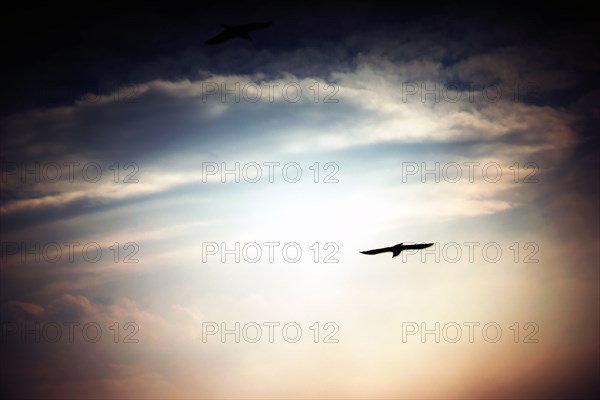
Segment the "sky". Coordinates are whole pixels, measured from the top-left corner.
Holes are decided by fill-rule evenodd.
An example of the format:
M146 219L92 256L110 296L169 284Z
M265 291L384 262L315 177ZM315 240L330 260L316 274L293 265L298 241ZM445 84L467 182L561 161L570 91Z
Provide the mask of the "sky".
M600 314L599 61L594 40L596 26L591 9L576 6L553 8L541 3L496 3L483 10L463 3L400 4L393 2L208 2L190 5L151 2L142 6L107 2L86 5L19 5L2 13L3 57L0 157L0 392L3 398L584 398L598 394ZM250 32L252 40L236 38L216 46L203 43L230 25L272 21L271 27ZM402 243L434 243L426 250L366 255L359 252Z

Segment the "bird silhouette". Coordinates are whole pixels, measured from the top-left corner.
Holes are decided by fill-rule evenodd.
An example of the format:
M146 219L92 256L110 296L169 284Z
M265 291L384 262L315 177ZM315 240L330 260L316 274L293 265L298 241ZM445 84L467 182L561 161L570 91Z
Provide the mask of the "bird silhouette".
M234 26L222 24L222 27L226 29L222 32L206 41L205 44L212 45L221 44L232 39L236 38L240 38L248 40L252 40L252 39L248 32L258 30L269 28L272 24L272 22L261 22L257 23L252 23Z
M396 257L404 250L408 250L413 249L418 250L427 248L433 245L433 243L414 244L410 245L404 245L402 242L393 246L365 251L361 251L360 253L370 255L374 255L387 252L393 252L392 258Z

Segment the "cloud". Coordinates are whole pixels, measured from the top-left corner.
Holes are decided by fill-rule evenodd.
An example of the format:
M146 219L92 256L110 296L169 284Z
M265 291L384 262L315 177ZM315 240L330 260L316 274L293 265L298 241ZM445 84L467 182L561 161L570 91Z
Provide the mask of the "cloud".
M7 164L3 172L8 200L3 202L0 212L5 216L35 212L48 215L48 210L75 209L91 210L168 191L184 184L197 184L202 178L197 164L193 170L181 170L182 160L191 160L191 149L197 149L204 155L207 149L220 148L219 153L227 157L252 158L254 151L234 152L232 141L249 143L281 155L301 155L316 151L337 152L383 144L457 144L476 158L485 156L503 161L515 156L522 160L530 160L540 154L550 155L548 163L558 162L576 144L575 117L566 111L548 106L529 105L503 98L496 102L430 102L420 96L421 88L409 96L406 83L415 77L410 71L436 76L438 67L428 72L421 63L394 64L387 59L360 61L355 71L331 73L338 86L328 86L338 103L314 103L315 96L323 97L326 92L316 94L315 85L324 90L326 82L318 77L300 79L290 74L283 74L281 80L268 81L265 75L212 76L198 81L154 81L134 86L135 102L115 103L112 94L100 96L92 103L80 101L71 106L32 112L6 119L9 127L27 141L5 143L17 160L29 160L25 163ZM43 175L54 173L56 164L63 175L59 182L36 181L25 171L23 179L35 181L24 185L18 180L23 171L34 169ZM263 92L258 102L248 101L246 87ZM297 102L291 102L286 86L294 94L303 93ZM131 176L139 183L119 184ZM161 161L172 160L179 152L179 161L167 163ZM97 171L101 173L101 180L96 183ZM245 126L264 127L249 130ZM229 132L242 134L234 138Z
M498 29L493 16L473 20L468 13L453 18L389 15L379 6L362 6L382 24L365 23L361 14L340 23L351 30L333 29L319 13L312 15L299 36L294 13L285 14L271 37L202 52L194 41L210 28L184 30L190 37L176 43L157 41L172 52L141 60L108 57L90 70L99 73L97 89L82 84L68 101L2 116L3 128L12 133L0 139L2 242L99 242L105 257L99 262L23 263L18 254L2 264L1 318L3 323L98 323L103 329L102 342L24 344L18 332L3 349L2 371L6 396L188 397L316 395L381 397L492 396L548 393L540 383L547 375L559 379L562 364L581 372L596 352L597 329L589 323L590 306L597 297L598 230L590 221L597 221L597 151L592 150L597 92L584 79L593 63L574 50L576 36L552 46L521 38L535 26ZM448 315L483 319L536 320L544 333L539 347L500 346L405 346L399 342L402 321L411 318L439 319ZM509 249L501 263L461 264L425 262L398 264L397 259L364 260L358 252L365 243L418 240L469 240L536 243L543 265L516 264ZM300 345L202 342L202 321L247 322L251 320L296 320L312 324L336 319L342 328L340 346L327 348L311 341ZM339 247L339 264L314 264L312 250L299 265L202 262L202 242L272 240L301 240L303 245L335 240ZM295 185L282 180L279 170L276 183L222 183L218 173L203 182L202 163L207 162L298 162L304 170L303 180ZM45 167L78 161L74 179L23 181L11 168ZM478 162L475 179L455 182L423 180L423 168ZM123 243L138 242L140 263L121 264ZM485 180L480 167L492 163L502 166L503 174L498 183ZM339 183L323 184L324 164L335 162ZM103 169L101 180L92 182L80 169L95 162ZM463 377L499 378L498 388L486 388ZM122 343L134 330L137 323L139 343ZM406 181L406 165L421 169ZM356 12L323 5L337 15ZM123 183L134 169L139 183ZM568 376L553 387L572 384L577 379ZM522 182L532 169L537 183ZM526 393L523 376L536 388ZM457 360L450 370L440 360ZM577 345L556 353L565 342ZM421 385L435 376L437 385ZM473 81L484 87L470 92ZM527 351L526 366L518 360ZM316 162L320 182L314 183ZM101 72L111 65L120 71ZM118 321L118 344L113 340ZM516 162L521 174L514 180Z
M157 380L155 388L167 385L158 373L149 371L136 348L141 340L148 345L158 339L159 332L163 331L166 325L163 319L139 308L131 299L121 298L107 304L95 302L82 295L64 294L43 306L36 304L17 301L8 302L2 305L2 347L3 351L2 370L3 380L2 393L18 397L54 397L75 396L79 397L96 396L101 392L110 397L115 393L132 393L140 389L135 387L145 375L154 375ZM16 318L15 313L18 309L27 314L25 318Z

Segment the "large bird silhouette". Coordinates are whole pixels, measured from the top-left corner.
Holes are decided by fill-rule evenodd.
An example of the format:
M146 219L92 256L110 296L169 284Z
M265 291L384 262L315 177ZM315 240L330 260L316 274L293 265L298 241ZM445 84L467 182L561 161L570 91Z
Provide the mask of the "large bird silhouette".
M232 39L236 38L240 38L248 40L252 40L252 39L248 32L258 30L269 28L272 24L272 22L260 22L258 23L252 23L234 26L222 24L222 27L226 29L222 32L206 41L205 44L209 45L213 45L220 44Z
M388 252L393 252L392 258L396 257L404 250L409 250L413 249L418 250L427 248L433 245L433 243L414 244L410 245L404 245L402 242L393 246L365 251L361 251L362 254L373 255Z

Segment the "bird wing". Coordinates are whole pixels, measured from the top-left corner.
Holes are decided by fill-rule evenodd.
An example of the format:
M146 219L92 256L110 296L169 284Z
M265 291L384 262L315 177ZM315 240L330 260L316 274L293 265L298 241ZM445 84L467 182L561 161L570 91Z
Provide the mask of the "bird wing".
M384 248L382 248L365 251L361 251L362 254L373 255L382 253L392 251L392 249L388 247Z
M422 244L403 245L402 247L402 250L415 249L422 249L427 248L433 245L433 243L424 243Z
M230 30L226 28L226 30L211 38L204 43L210 45L223 43L233 38L234 36Z
M264 29L269 28L272 24L272 22L260 22L258 23L252 23L240 25L235 28L242 30L249 31Z

